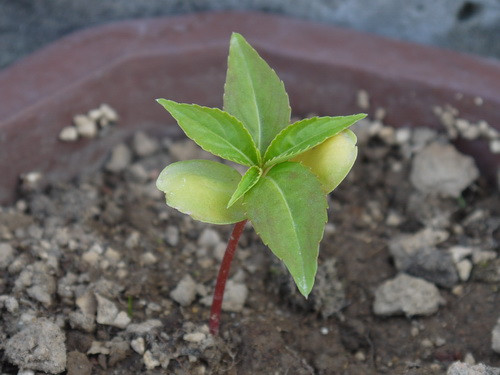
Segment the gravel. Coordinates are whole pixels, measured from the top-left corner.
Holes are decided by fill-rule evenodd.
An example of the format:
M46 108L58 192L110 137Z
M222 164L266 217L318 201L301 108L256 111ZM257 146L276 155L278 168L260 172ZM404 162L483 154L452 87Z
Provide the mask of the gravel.
M398 315L403 314L409 317L420 315L431 315L437 312L440 305L444 303L443 299L440 295L438 289L432 284L424 280L404 274L400 274L393 279L386 281L375 290L375 298L373 310L376 315L385 316Z
M109 172L117 173L124 170L130 163L132 159L132 153L126 144L119 144L113 148L110 158L105 166L106 170L111 171Z
M170 296L171 298L182 306L189 306L195 300L196 294L196 283L190 275L185 275L179 282L175 288L171 291Z
M449 252L442 250L438 250L434 245L438 244L446 240L449 236L446 231L427 228L411 235L399 235L390 240L389 245L390 252L394 259L396 267L400 272L404 272L410 275L421 278L441 286L450 288L456 284L459 280L459 276L452 256ZM466 270L462 270L464 276Z
M480 175L472 157L464 155L458 152L452 145L435 142L422 149L415 157L413 161L410 179L413 185L420 191L424 193L435 194L447 197L457 198L461 195L462 191L466 188Z
M136 132L132 140L132 147L135 154L139 157L144 157L149 156L153 154L159 150L160 146L158 141L150 137L143 132Z
M66 367L66 358L65 336L62 330L58 326L46 319L41 318L36 320L27 326L21 331L9 339L6 345L5 355L8 360L23 369L42 371L52 374L58 374L64 371Z
M10 244L6 243L0 243L0 270L5 270L11 263L13 261L15 257L15 253L13 248Z
M115 304L111 301L107 299L96 293L95 295L97 302L97 316L96 321L100 324L113 326L122 329L126 328L131 321L126 312L122 311L119 311Z
M487 366L483 364L471 365L461 362L455 362L448 368L447 375L500 375L500 368L496 368Z

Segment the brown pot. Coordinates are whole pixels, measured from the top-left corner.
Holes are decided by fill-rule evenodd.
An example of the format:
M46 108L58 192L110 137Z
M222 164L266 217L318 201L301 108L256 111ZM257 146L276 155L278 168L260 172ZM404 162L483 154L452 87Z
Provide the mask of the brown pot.
M0 73L0 203L7 203L15 198L16 185L20 174L32 171L42 172L46 181L65 179L95 170L111 147L133 131L144 129L163 134L177 134L178 126L164 126L172 123L154 99L159 97L220 107L224 80L229 37L232 31L241 32L276 70L285 83L295 113L346 114L360 111L356 103L357 92L362 89L371 95L370 113L380 106L387 111L385 122L397 126L416 126L441 127L431 108L448 104L458 109L461 117L473 121L484 120L498 129L500 125L500 63L443 50L396 41L357 32L266 14L225 12L121 22L91 29L73 34L37 52ZM65 143L58 140L59 131L70 123L74 115L107 103L117 110L121 119L112 133L102 138ZM460 142L459 147L476 157L478 165L492 177L500 161L500 156L491 154L483 141ZM475 98L482 98L482 105L477 105Z

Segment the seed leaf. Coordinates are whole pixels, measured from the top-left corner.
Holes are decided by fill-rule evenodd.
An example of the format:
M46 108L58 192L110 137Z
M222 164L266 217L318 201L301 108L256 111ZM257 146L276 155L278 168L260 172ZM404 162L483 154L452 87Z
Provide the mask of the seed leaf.
M248 130L254 140L258 150L263 154L274 137L284 128L289 125L291 111L287 94L283 83L277 75L240 34L233 33L231 37L224 96L224 110L239 119Z
M262 170L257 166L253 166L247 170L245 174L242 178L236 190L233 194L227 206L228 208L230 207L250 190L258 181L262 174Z
M248 131L239 120L227 113L216 108L211 108L190 104L177 103L173 101L164 99L157 99L158 103L162 105L176 120L187 136L197 143L203 149L225 159L230 160L243 165L251 166L259 163L260 159L260 155L256 148L255 144Z
M331 117L315 117L299 121L292 124L280 132L274 139L265 153L264 157L265 167L268 167L289 159L310 149L322 143L327 139L339 133L367 115L365 114L356 114L358 115Z
M217 162L206 160L187 160L173 163L167 166L160 174L156 183L157 188L165 193L167 205L189 215L194 219L205 222L216 224L227 224L239 222L245 219L244 209L241 202L236 202L228 209L227 205L241 178L241 174L231 167Z
M255 186L245 195L244 204L248 216L257 232L275 255L285 263L301 293L307 297L313 287L314 279L317 269L317 261L319 245L327 218L326 212L327 206L326 198L321 188L320 183L313 173L299 163L291 162L284 162L273 167L265 176L261 177Z

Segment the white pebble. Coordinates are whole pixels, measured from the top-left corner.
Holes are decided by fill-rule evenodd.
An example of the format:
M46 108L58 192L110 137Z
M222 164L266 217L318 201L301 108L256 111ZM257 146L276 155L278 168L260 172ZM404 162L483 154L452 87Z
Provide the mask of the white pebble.
M472 269L472 263L468 259L464 259L457 263L456 266L460 280L462 281L466 281L469 279Z
M141 355L143 355L145 351L145 342L144 338L140 337L138 337L138 338L131 341L131 346L134 351Z
M59 139L62 141L67 142L72 142L77 140L78 138L78 133L77 129L73 126L65 126L61 131L59 135Z
M193 333L189 333L184 335L183 338L185 341L195 343L199 343L205 340L206 336L204 333L200 332L195 332Z
M490 151L495 154L496 154L500 153L500 139L498 139L490 141L489 148L490 146Z
M151 370L159 366L160 366L160 362L155 358L154 357L152 353L149 350L145 352L143 356L143 360L146 367L146 369Z
M158 259L154 254L150 252L147 252L141 255L141 263L145 265L151 265L157 263Z
M182 306L189 306L194 300L196 296L196 282L192 279L190 275L185 275L180 281L174 290L171 291L170 296L171 298Z
M86 138L94 138L97 134L97 126L95 122L91 119L88 117L84 115L76 115L73 119L76 129L79 135Z
M369 95L367 91L365 90L359 90L357 93L357 104L360 109L365 110L369 109L370 105L369 101L370 101Z

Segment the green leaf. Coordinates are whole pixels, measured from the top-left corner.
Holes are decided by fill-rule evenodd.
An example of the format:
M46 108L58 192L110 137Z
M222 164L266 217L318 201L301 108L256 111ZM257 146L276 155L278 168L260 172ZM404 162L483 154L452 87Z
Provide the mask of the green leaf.
M291 111L287 94L283 83L276 74L240 34L232 33L230 44L227 73L224 92L224 110L239 119L248 130L253 138L258 150L263 154L274 137L284 128L289 125Z
M289 159L310 149L322 143L327 139L339 133L353 124L357 121L366 117L366 114L357 114L357 115L330 117L315 117L299 121L289 126L278 134L274 139L267 150L264 157L265 167L271 166Z
M327 194L336 188L347 175L351 169L356 159L357 155L356 136L349 128L328 139L322 143L307 151L298 155L289 161L298 162L307 167L316 175L321 183L324 193Z
M233 194L227 206L229 208L254 186L258 181L262 174L262 170L257 166L253 166L247 170L245 174L242 178L236 190Z
M327 218L326 212L327 206L326 198L315 175L299 163L285 162L275 166L264 176L257 183L245 196L244 203L248 216L257 232L275 255L285 263L301 293L307 297L313 287L314 279L317 269L317 261L319 245Z
M158 103L162 105L176 120L187 136L197 143L203 149L225 159L233 161L237 163L250 166L260 163L260 155L256 148L255 144L249 133L238 119L219 109L204 107L193 104L189 104L177 103L173 101L164 99L157 99Z
M240 174L234 169L226 165L217 162L205 160L188 160L170 164L160 174L156 183L157 188L166 194L166 204L184 213L190 215L193 219L214 224L227 224L239 222L245 219L244 209L242 203L235 202L228 210L227 205L241 178Z

